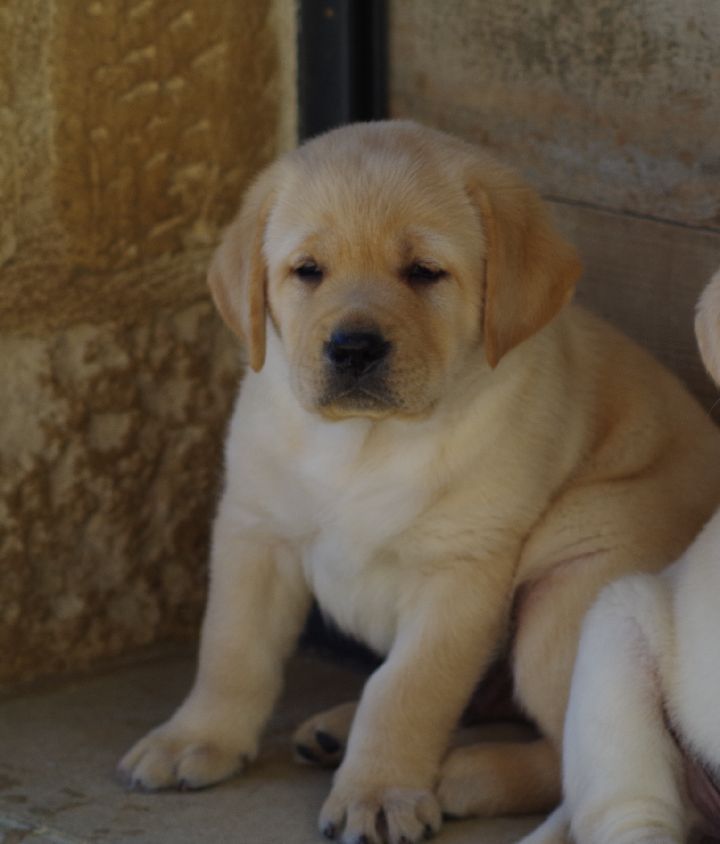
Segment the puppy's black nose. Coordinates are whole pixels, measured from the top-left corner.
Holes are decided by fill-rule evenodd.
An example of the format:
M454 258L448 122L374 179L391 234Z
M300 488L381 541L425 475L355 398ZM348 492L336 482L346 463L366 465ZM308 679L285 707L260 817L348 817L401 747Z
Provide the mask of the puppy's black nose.
M325 355L338 373L359 377L371 371L388 355L391 344L379 333L375 331L352 331L336 330L325 345Z

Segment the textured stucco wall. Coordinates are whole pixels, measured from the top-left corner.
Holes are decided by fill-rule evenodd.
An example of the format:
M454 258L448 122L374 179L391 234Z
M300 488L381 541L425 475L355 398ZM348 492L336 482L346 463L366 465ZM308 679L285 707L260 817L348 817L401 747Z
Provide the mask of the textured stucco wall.
M276 152L281 130L288 134L280 106L290 45L280 43L281 21L292 16L291 0L200 3L196 0L7 0L0 13L0 129L3 141L0 157L0 328L55 327L85 319L114 318L120 308L127 316L143 314L148 306L196 299L201 271L220 222L226 221L249 177Z
M720 135L720 4L715 0L540 0L507 0L501 4L487 0L391 0L391 111L396 115L411 115L486 144L520 167L544 194L720 230L720 161L717 139Z
M205 583L206 532L220 478L220 446L229 399L237 380L237 351L205 302L174 311L162 310L132 326L119 323L85 324L45 337L0 335L0 490L0 682L86 666L96 659L187 631L196 621Z
M236 0L38 0L6 0L0 13L0 129L3 139L0 156L0 328L55 327L85 319L115 318L120 308L127 317L144 314L149 306L192 301L219 224L226 221L249 177L276 152L281 129L287 132L282 110L291 106L284 76L290 46L280 43L281 21L293 15L291 1Z
M84 666L167 636L187 633L197 622L204 592L208 526L219 483L223 429L241 367L238 347L214 313L203 282L208 258L221 226L228 221L250 176L294 139L293 0L212 0L9 0L0 6L0 454L0 685Z

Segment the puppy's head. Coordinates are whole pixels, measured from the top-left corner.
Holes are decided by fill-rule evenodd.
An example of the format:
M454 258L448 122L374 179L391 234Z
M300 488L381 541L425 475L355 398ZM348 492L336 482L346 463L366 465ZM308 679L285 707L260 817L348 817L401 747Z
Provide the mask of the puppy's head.
M707 370L718 385L720 385L720 268L713 276L701 295L697 307L695 323L695 330L702 359Z
M408 122L393 121L340 128L312 141L269 167L249 190L240 213L226 233L211 266L208 282L221 315L249 346L250 365L258 371L264 362L266 313L282 343L296 396L305 407L329 418L424 414L439 400L463 365L480 352L493 368L505 354L544 326L570 298L580 270L574 251L550 226L539 198L512 173L475 148L449 136Z

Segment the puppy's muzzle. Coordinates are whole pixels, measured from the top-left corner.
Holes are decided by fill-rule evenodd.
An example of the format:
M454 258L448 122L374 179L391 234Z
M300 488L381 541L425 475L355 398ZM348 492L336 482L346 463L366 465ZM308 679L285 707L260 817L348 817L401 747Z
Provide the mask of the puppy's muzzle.
M334 331L324 347L325 357L334 375L339 376L344 380L361 379L376 371L389 354L392 344L377 330L350 331L339 329Z

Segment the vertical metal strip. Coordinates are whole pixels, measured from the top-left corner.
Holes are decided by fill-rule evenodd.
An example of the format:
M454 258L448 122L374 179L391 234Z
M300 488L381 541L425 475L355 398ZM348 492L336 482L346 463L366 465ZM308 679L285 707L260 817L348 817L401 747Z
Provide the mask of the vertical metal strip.
M387 112L387 13L386 0L300 0L298 7L298 90L300 139L304 140L339 125L350 122L384 118Z

